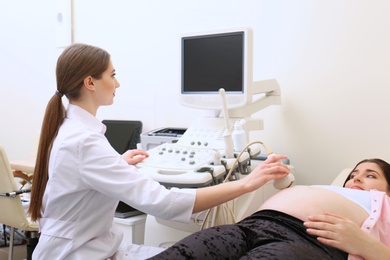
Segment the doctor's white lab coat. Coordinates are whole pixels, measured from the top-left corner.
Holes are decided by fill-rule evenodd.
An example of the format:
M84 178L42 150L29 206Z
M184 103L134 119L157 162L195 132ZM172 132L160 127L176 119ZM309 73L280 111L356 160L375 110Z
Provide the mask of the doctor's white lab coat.
M39 221L41 235L38 244L33 253L33 259L105 259L112 258L117 253L123 236L122 232L113 228L113 217L119 200L124 202L139 210L157 217L184 222L189 222L195 200L195 190L189 189L173 189L169 190L150 178L142 174L133 166L127 164L111 146L104 135L106 126L86 111L77 106L69 104L67 111L67 116L59 131L52 148L49 164L49 178L43 200L42 217Z

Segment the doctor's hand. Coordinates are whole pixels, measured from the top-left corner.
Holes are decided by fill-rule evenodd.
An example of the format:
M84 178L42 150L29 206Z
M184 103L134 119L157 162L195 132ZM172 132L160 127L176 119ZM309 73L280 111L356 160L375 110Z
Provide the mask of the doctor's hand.
M269 156L263 163L258 166L248 175L244 178L241 179L248 184L248 183L252 186L250 191L257 189L269 181L282 178L286 176L290 171L287 165L283 164L284 163L280 162L288 157L284 155L278 155L274 154L273 156Z
M362 230L358 225L349 219L338 215L326 212L324 214L309 216L308 221L304 222L304 226L307 227L307 233L317 236L317 240L326 245L334 247L344 251L348 253L362 256L372 251L373 248L381 247L381 242ZM366 259L370 259L370 257L363 257Z
M150 155L146 152L146 151L138 149L133 149L135 150L129 150L122 154L122 158L129 164L134 165L142 161Z

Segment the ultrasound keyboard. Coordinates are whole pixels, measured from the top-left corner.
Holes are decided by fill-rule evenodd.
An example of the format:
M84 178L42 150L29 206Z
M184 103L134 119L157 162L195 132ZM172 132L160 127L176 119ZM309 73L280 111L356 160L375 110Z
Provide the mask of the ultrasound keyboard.
M190 126L178 140L176 143L164 143L147 151L150 156L136 165L139 171L150 176L155 180L167 186L174 187L197 187L206 186L214 183L216 179L219 180L224 177L234 164L235 158L225 158L225 145L223 135L225 131L225 122L223 118L199 118L194 120ZM249 160L250 155L246 152L240 159L241 162ZM234 121L233 119L230 124L233 125Z
M143 167L148 167L161 168L175 170L191 170L196 169L206 164L213 162L214 158L219 156L219 151L211 149L191 148L186 147L175 144L169 143L165 143L148 151L150 156L136 166Z

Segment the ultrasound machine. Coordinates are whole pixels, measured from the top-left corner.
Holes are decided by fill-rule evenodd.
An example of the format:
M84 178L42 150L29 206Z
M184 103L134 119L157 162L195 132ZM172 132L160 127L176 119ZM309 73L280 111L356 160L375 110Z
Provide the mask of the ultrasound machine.
M143 146L151 155L138 165L139 170L168 187L191 187L196 188L220 183L226 176L227 172L234 163L240 150L236 149L233 136L233 127L237 121L244 119L245 123L242 127L245 132L245 140L249 140L249 132L263 129L263 123L261 119L250 117L256 112L268 106L275 104L280 104L280 87L275 79L253 82L252 76L253 36L250 28L237 28L207 32L187 34L181 37L181 81L180 104L186 106L198 109L213 110L216 116L208 118L204 117L195 119L175 142L166 142L151 148L144 142ZM237 168L241 174L248 174L250 170L250 159L260 154L261 144L249 146L238 159ZM164 138L165 133L157 132L141 136L150 140L150 136ZM172 131L168 136L175 135Z
M253 36L250 28L236 28L222 30L181 35L181 81L180 104L189 107L214 111L215 116L195 118L188 128L160 128L142 134L142 123L138 121L129 121L107 120L103 121L107 126L106 136L115 149L121 154L128 149L132 149L141 147L149 153L149 157L136 165L139 171L149 176L168 188L174 187L185 188L197 188L219 184L225 181L234 181L247 175L272 152L265 144L259 141L249 142L249 132L263 130L263 120L252 116L253 114L271 105L281 104L279 83L274 79L253 82L253 45ZM164 247L169 246L178 240L200 229L199 221L205 223L207 218L196 216L187 224L164 220L147 215L145 224L144 241L145 245ZM226 205L232 205L235 219L239 220L256 211L263 201L277 191L274 185L265 184L260 190L241 196ZM142 213L121 202L117 210L117 217L124 217ZM240 121L240 146L234 127ZM294 180L286 178L287 185L291 185ZM266 155L261 149L265 148ZM117 131L124 131L120 135Z
M249 132L263 130L263 120L251 115L271 105L277 105L281 104L279 83L274 79L253 82L252 72L253 42L251 28L237 28L214 31L188 34L181 36L181 81L180 104L197 109L213 110L216 116L196 118L187 129L182 129L177 132L167 129L159 129L141 135L142 146L147 150L150 156L136 166L140 172L146 174L167 187L194 188L216 185L226 180L233 181L239 178L244 178L260 161L268 156L261 152L262 147L269 153L264 143L260 142L250 142L243 150L237 149L237 145L233 137L234 131L233 126L239 121L245 121L242 127L245 133L245 140L249 140ZM145 234L145 244L153 246L168 246L185 236L200 229L198 219L186 224L163 220L148 215L146 219ZM275 188L265 185L264 189L236 198L235 217L239 220L254 212L264 200L275 192ZM289 185L293 184L293 179L288 179Z

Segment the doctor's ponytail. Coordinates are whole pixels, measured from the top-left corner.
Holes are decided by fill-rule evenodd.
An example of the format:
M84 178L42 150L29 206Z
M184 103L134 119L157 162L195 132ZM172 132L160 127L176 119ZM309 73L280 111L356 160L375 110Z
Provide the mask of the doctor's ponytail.
M94 46L79 43L68 46L59 57L57 61L56 73L57 89L49 101L44 116L41 131L37 156L34 172L31 190L31 199L28 211L33 221L39 220L42 216L41 210L43 197L49 177L48 167L49 163L51 149L61 125L65 119L66 115L66 111L62 102L62 96L66 96L70 101L77 100L80 96L80 91L83 86L84 79L89 76L99 79L104 71L108 68L110 60L110 56L108 52L104 50Z

